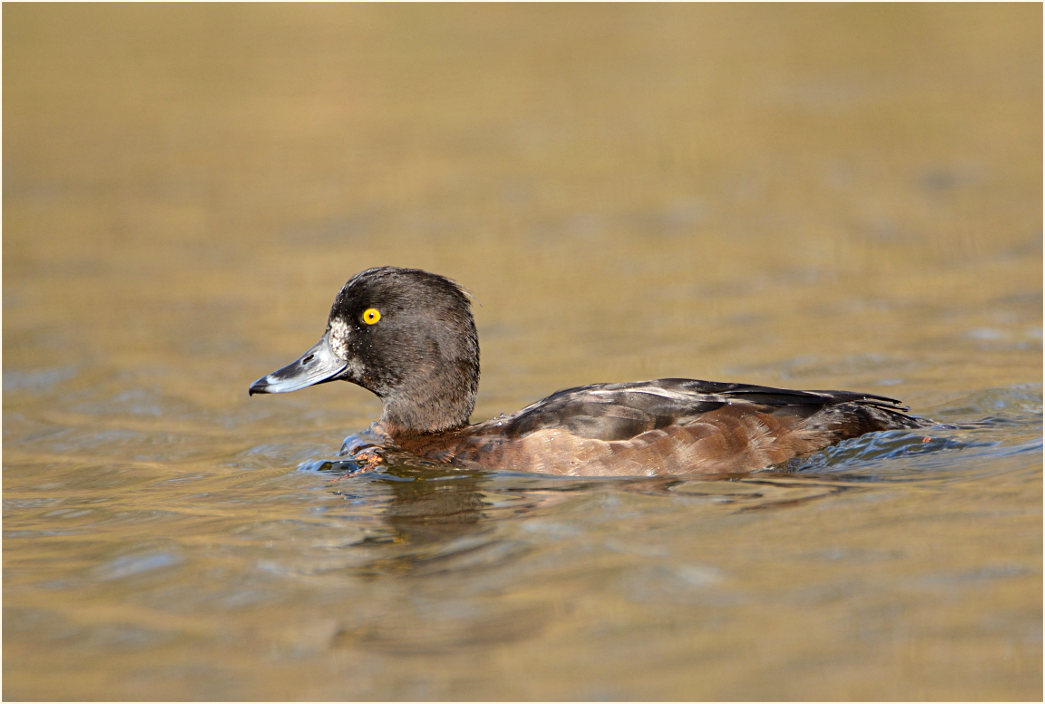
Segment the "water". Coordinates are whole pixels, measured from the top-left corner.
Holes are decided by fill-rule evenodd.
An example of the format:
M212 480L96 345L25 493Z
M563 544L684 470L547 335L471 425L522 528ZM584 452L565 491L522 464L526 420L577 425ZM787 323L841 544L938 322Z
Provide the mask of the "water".
M1040 699L1042 678L1041 8L1037 6L506 6L10 6L4 6L3 698L12 699ZM484 366L476 419L511 411L566 385L677 375L809 388L848 388L892 395L949 427L856 438L782 471L731 479L575 479L401 465L349 476L333 460L344 436L364 430L380 408L364 390L334 383L279 397L247 398L249 382L295 357L320 335L332 296L352 273L377 264L419 266L456 278L473 292Z

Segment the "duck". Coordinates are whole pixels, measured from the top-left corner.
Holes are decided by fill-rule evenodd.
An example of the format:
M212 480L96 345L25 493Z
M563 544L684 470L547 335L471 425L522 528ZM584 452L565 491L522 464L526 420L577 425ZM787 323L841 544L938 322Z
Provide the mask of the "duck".
M248 395L285 393L342 379L367 389L383 400L382 414L369 430L376 443L361 455L370 461L380 457L372 449L392 451L465 470L479 469L580 476L736 475L783 466L847 439L875 432L926 427L932 422L910 414L899 400L875 394L833 390L798 390L739 383L672 378L620 383L596 383L560 390L516 412L471 424L480 375L478 337L467 291L449 278L419 269L384 266L365 269L348 280L334 298L322 338L295 361L252 382Z

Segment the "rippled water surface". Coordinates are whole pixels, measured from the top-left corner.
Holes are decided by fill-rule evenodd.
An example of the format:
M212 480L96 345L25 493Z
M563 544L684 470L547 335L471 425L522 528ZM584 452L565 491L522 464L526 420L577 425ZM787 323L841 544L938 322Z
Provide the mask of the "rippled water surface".
M44 5L3 6L3 698L13 699L1040 699L1042 695L1041 7L1037 5L658 6ZM364 430L380 409L368 392L342 383L249 400L248 383L300 354L320 336L333 294L352 273L376 264L418 266L454 277L473 292L484 360L477 419L513 410L567 385L676 375L808 388L848 388L900 397L939 428L864 436L805 459L790 470L721 479L576 479L402 465L361 473L335 459L342 438Z

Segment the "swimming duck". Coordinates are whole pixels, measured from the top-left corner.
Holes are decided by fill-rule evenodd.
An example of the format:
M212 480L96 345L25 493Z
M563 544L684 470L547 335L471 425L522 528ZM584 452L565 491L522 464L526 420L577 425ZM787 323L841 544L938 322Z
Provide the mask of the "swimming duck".
M351 381L383 399L383 413L372 429L383 446L465 469L483 468L584 476L735 474L775 466L849 438L876 431L924 427L931 422L908 415L898 400L878 395L845 391L812 391L676 378L626 383L602 383L561 390L512 414L470 425L479 379L479 344L468 297L459 285L442 276L415 269L377 266L355 275L341 289L333 302L324 335L296 361L253 382L248 393L282 393L336 380Z

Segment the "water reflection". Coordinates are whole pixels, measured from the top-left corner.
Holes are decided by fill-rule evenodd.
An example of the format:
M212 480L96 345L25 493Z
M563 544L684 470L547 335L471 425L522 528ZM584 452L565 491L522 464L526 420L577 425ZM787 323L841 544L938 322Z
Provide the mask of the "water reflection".
M397 543L421 546L433 543L444 543L464 535L474 533L482 528L481 522L490 508L489 502L485 501L482 490L485 474L476 472L467 473L449 468L412 467L404 465L394 465L377 475L390 494L390 499L383 512L383 518L391 529Z

